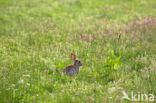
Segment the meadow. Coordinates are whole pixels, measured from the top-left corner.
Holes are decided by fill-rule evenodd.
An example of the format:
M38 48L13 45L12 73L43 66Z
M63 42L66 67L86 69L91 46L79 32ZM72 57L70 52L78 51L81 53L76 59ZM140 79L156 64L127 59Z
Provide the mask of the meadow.
M0 103L134 103L129 100L122 100L123 91L130 95L132 91L138 94L146 93L147 94L152 94L156 97L156 0L0 0ZM62 74L62 69L72 63L72 61L68 55L72 53L76 54L78 58L83 64L79 73L77 76L71 77ZM150 102L145 100L137 102L138 103Z

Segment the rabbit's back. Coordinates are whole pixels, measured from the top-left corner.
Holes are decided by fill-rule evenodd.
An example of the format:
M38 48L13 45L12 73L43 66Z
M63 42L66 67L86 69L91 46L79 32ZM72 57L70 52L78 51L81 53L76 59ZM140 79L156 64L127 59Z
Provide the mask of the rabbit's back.
M64 73L70 76L72 76L78 74L79 71L78 68L77 69L74 65L70 65L72 66L69 66L64 69L63 70Z

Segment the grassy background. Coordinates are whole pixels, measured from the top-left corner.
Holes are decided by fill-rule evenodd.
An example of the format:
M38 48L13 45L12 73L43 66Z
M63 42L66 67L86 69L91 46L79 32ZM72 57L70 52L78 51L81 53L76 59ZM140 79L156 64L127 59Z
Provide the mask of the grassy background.
M156 0L0 0L0 103L70 103L99 103L130 102L128 101L121 101L122 91L129 93L133 91L137 93L151 93L156 96L156 47ZM83 64L80 72L77 76L72 78L61 74L61 70L72 62L68 56L71 53L75 53Z

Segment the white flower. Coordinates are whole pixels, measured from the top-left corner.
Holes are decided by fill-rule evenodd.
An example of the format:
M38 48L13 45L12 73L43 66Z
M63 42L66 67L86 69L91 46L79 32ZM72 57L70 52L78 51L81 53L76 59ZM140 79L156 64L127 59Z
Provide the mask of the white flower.
M109 99L112 99L112 97L109 97Z
M23 77L30 77L30 75L28 73L27 75L23 75Z
M19 84L23 84L24 82L24 80L22 79L18 81Z
M27 86L30 86L30 83L26 83Z
M15 87L15 84L11 84L10 87L13 87L11 88Z

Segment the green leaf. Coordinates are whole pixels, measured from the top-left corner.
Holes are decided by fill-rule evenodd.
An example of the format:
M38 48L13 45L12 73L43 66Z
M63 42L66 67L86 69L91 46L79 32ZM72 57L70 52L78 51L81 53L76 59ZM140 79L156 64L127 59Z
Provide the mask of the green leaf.
M113 69L116 70L117 70L118 66L118 63L115 63Z

